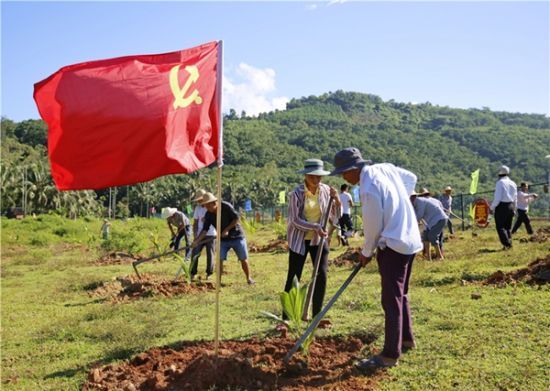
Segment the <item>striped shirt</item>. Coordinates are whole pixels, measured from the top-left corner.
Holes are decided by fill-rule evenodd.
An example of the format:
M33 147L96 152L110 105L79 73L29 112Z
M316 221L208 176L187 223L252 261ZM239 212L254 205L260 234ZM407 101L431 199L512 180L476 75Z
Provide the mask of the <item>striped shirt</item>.
M318 223L312 223L307 221L304 215L305 193L305 185L301 184L289 194L288 220L287 235L288 244L290 250L301 255L305 255L305 243L304 239L307 231L315 230L321 225ZM319 203L322 213L326 212L330 198L330 187L320 182L318 191L319 195ZM334 222L339 220L340 215L339 210L334 203L329 219ZM320 238L315 232L310 243L311 247L319 244Z

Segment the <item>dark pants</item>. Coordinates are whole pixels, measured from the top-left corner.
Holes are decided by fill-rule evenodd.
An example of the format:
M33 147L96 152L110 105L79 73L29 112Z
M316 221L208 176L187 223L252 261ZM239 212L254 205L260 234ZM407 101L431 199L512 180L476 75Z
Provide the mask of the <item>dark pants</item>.
M449 232L452 236L454 234L453 225L451 220L451 216L449 214L449 217L447 221L447 227L449 231Z
M174 240L174 250L178 250L180 246L181 239L185 237L186 248L187 247L188 247L185 251L185 258L189 258L191 251L190 247L191 243L191 226L189 225L180 231L179 231Z
M517 218L512 230L512 234L514 234L520 227L522 223L524 223L528 234L530 235L534 233L533 232L528 215L526 210L523 210L519 209L517 210L518 214Z
M408 294L409 281L415 254L409 255L403 255L387 247L385 250L378 250L377 256L377 260L381 277L382 291L382 305L385 315L385 335L384 348L382 352L383 356L396 359L400 357L403 340L408 341L414 341L414 337L412 329L412 322L407 294Z
M500 202L495 209L495 213L494 215L496 228L500 241L504 247L512 247L512 242L511 231L512 223L514 215L513 203L509 202Z
M352 217L348 214L343 214L339 220L339 224L341 228L341 232L342 236L347 232L349 231L353 231L353 226L351 218Z
M312 299L312 312L314 316L320 312L322 308L326 287L328 264L328 258L329 250L327 242L325 240L322 252L319 267ZM292 287L293 279L295 275L300 280L305 261L309 252L310 255L313 263L314 263L319 246L310 246L310 240L305 240L305 254L301 255L290 250L289 251L289 267L284 292L289 292ZM282 316L286 319L286 314Z
M198 261L203 248L206 248L206 255L207 259L206 270L207 275L213 274L214 270L215 241L216 240L212 240L195 247L192 251L191 259L192 263L191 275L196 275L198 267ZM205 239L210 239L210 237L205 237Z

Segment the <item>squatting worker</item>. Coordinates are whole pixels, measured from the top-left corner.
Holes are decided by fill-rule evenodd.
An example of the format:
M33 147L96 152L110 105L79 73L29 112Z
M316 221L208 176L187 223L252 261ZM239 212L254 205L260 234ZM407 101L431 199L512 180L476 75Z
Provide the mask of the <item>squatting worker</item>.
M192 259L192 266L191 270L192 280L196 276L198 269L198 262L203 248L206 248L206 256L207 260L206 265L206 279L208 280L214 271L215 240L216 234L214 226L211 226L206 235L205 241L199 244L195 247L193 247L191 259ZM207 211L205 207L200 204L205 193L207 192L203 189L198 189L193 200L196 204L193 216L193 236L195 240L200 234L204 225L204 221Z
M496 183L494 197L491 207L491 211L494 213L496 229L500 240L505 250L512 248L512 238L511 231L513 218L515 214L517 199L517 185L509 178L510 170L507 166L504 165L500 167L498 175L499 179Z
M202 231L193 243L195 245L200 242L208 235L211 227L216 227L216 216L218 207L221 207L221 224L220 261L222 261L219 268L223 268L223 263L227 258L228 253L230 249L234 250L240 262L248 284L251 285L255 283L250 276L246 238L243 230L239 222L239 216L232 205L225 201L218 201L216 197L210 192L205 192L200 203L206 208L207 212L205 215Z
M172 235L172 239L171 246L173 246L174 250L179 250L181 240L184 236L187 249L185 252L185 258L189 258L191 251L190 247L191 241L191 225L189 220L183 212L179 211L175 208L168 207L163 210L163 217L166 218L168 227Z
M330 175L340 175L353 186L359 183L364 235L364 242L359 260L363 266L367 265L376 253L382 288L382 304L385 315L385 338L383 351L378 355L359 361L356 365L361 370L383 367L390 367L396 365L403 349L415 348L410 310L407 295L413 260L416 253L423 248L415 212L409 198L415 187L417 178L413 173L388 163L371 165L365 161L357 148L346 148L336 154L334 160L335 169Z
M296 187L289 195L287 238L289 247L289 265L285 287L286 292L291 291L294 275L300 280L306 258L309 252L313 264L318 251L322 251L312 299L312 312L314 316L321 311L325 293L327 278L329 246L326 240L323 247L319 249L319 244L322 237L327 237L327 233L321 225L322 216L327 212L330 198L334 199L329 217L329 221L338 221L341 207L336 189L322 183L322 177L330 173L324 170L324 165L322 161L317 159L307 159L304 168L297 173L304 174L304 182ZM328 327L331 323L327 320L322 320L318 327Z
M424 220L425 225L425 229L422 235L422 239L424 243L424 256L431 261L431 255L430 244L434 246L436 254L436 259L443 260L443 230L447 222L448 217L444 210L442 203L438 200L429 196L430 192L423 188L422 193L413 192L410 196L410 200L412 204L418 221ZM428 196L418 196L421 194L426 194L427 191Z

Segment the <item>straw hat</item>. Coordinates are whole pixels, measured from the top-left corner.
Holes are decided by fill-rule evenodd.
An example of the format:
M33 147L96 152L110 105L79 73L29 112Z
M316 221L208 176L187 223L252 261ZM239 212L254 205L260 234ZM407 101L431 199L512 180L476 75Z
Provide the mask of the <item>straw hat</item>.
M418 194L421 196L427 196L431 195L430 191L426 188L422 188L420 193Z
M213 194L209 192L205 192L205 193L202 197L199 203L201 205L205 205L212 202L217 201L217 199Z
M444 190L445 192L450 191L452 191L453 190L451 186L448 186L444 188Z
M193 197L193 202L199 202L202 198L206 192L204 189L198 189L195 194L194 199Z

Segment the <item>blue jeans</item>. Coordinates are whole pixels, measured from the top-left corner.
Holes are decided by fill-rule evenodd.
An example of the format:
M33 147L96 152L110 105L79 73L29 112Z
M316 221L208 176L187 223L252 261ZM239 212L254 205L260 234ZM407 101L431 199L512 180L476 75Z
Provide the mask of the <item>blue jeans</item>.
M239 238L235 239L229 239L221 240L220 247L220 260L224 262L227 258L227 255L230 249L234 250L237 256L239 261L244 261L248 259L247 243L245 238Z

